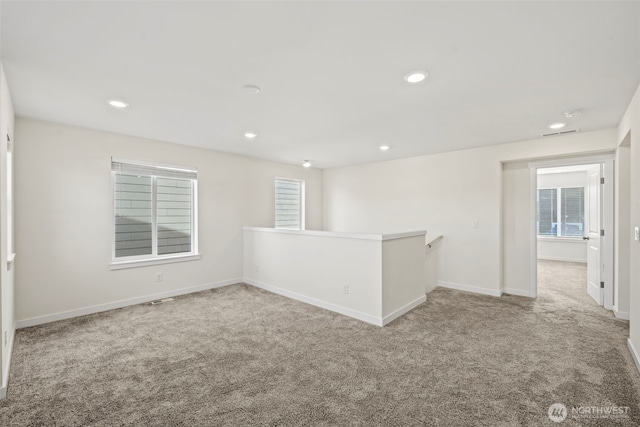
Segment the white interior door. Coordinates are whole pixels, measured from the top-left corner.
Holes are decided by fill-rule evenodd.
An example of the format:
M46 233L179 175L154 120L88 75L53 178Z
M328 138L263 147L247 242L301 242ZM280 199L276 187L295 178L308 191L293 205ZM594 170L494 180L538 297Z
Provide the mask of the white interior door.
M604 297L604 293L600 284L601 280L600 276L601 272L600 264L601 252L601 205L600 200L601 194L600 190L601 166L597 165L588 171L588 226L586 239L588 239L587 262L587 292L599 305L603 305Z

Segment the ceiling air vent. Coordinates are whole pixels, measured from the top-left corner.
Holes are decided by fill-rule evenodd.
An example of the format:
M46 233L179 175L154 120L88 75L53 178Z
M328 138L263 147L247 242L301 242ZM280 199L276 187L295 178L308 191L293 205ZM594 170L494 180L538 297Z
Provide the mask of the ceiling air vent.
M544 134L542 134L542 137L548 137L557 136L574 133L578 132L578 129L570 129L572 130L567 130L555 132Z

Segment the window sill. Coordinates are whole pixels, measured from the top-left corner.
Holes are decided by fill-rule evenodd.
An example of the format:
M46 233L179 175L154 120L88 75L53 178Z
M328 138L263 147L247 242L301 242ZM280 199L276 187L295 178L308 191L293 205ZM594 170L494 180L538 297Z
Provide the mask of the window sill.
M565 243L574 243L587 242L581 237L544 237L538 236L537 239L539 241L560 242Z
M149 266L155 265L189 261L200 260L200 254L188 254L184 255L165 257L141 260L125 261L115 261L110 264L110 270L116 270Z

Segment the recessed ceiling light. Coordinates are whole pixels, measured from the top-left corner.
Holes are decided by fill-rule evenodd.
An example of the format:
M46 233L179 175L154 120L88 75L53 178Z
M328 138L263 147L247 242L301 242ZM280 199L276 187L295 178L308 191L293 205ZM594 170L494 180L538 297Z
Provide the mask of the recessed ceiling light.
M307 168L311 167L311 162L309 160L305 160L302 164L303 167Z
M568 110L564 112L564 116L567 118L572 118L579 117L582 113L582 111L580 110Z
M253 132L247 132L245 133L244 134L245 138L249 139L253 139L258 136L257 135L257 134Z
M387 145L383 145L379 146L379 148L381 151L385 151L389 150L390 147Z
M418 70L409 73L404 76L405 81L409 83L417 83L421 82L427 78L428 74L426 71Z
M244 85L243 88L247 93L256 94L260 92L260 88L258 86L254 85Z
M109 105L110 105L113 107L121 109L126 108L130 105L129 104L121 100L113 99L109 100L108 101Z
M548 126L551 129L560 129L567 125L567 123L559 122L555 123L553 123Z

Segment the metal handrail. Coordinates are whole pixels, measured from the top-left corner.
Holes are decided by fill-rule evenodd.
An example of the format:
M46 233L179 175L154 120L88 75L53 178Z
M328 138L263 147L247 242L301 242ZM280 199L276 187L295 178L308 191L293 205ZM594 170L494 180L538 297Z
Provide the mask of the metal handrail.
M431 248L433 243L439 239L442 239L443 237L443 235L439 235L437 236L429 241L430 242L425 243L425 247L426 246L429 248Z

